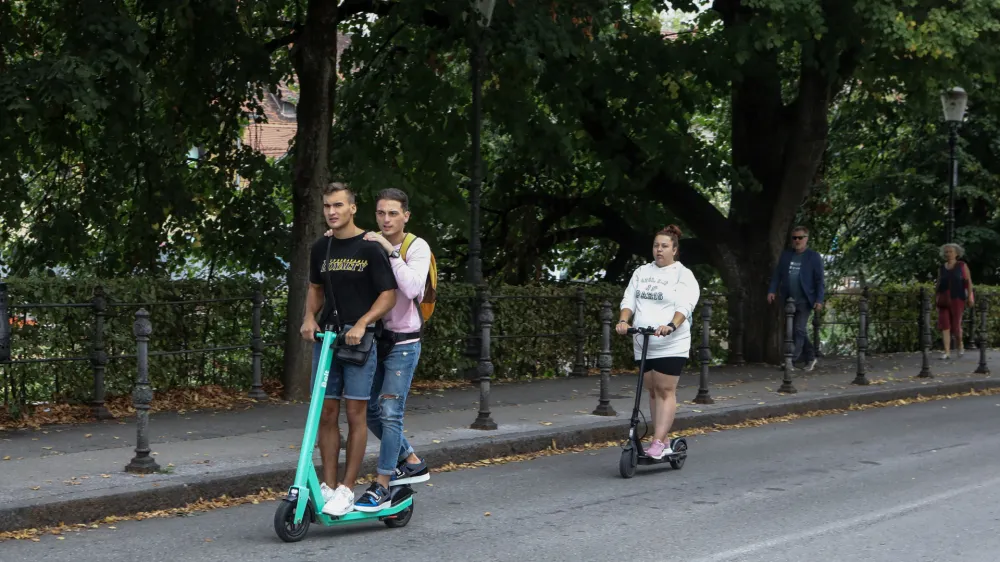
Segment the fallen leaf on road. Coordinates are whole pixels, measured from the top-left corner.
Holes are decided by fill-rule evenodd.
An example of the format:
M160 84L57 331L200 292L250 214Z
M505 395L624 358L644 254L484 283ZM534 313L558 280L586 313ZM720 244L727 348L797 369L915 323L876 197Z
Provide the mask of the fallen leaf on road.
M53 448L50 446L46 446L48 447L41 447L45 450L50 450Z
M33 490L39 490L40 488L40 486L34 486L30 488Z
M209 538L204 539L205 542L213 542L213 539Z
M266 453L265 453L261 455L263 456L261 457L267 457L270 455Z
M542 421L544 422L538 422L542 425L548 426L552 425L552 422Z
M11 460L11 458L8 454L8 456L4 456L2 460L6 461Z
M121 438L116 436L115 436L113 437L115 440L119 440Z
M108 474L101 474L101 477L104 478L109 478L112 477Z
M84 435L84 438L88 438L92 437L92 434L88 434L90 433Z
M436 444L438 443L441 443L441 440L438 440L436 439L431 441Z
M109 526L108 529L115 530L118 528L115 526Z
M431 483L427 483L426 486L431 487L433 487L433 484Z
M56 539L59 540L65 540L65 537L63 536L57 536Z
M488 516L487 517L491 516L491 513L490 512L486 512L485 511L484 516Z
M291 449L295 449L296 447L296 445L289 445L288 448Z

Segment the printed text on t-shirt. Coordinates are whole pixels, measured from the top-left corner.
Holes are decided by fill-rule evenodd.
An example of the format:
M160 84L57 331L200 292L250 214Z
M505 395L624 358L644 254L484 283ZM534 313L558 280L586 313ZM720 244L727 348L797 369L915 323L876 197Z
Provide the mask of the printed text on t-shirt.
M339 271L362 272L368 267L368 260L364 259L352 259L340 258L338 259L330 259L325 261L321 264L320 271L325 272Z

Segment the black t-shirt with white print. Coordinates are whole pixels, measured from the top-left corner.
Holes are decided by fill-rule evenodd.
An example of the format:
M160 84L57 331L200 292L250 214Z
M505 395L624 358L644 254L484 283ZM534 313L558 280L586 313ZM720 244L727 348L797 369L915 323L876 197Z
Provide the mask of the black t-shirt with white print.
M362 234L351 238L343 239L323 237L313 245L310 255L310 283L324 286L325 301L319 324L322 330L333 323L331 292L336 302L338 314L342 326L352 325L368 312L381 293L388 290L395 290L397 286L386 252L378 243L364 240ZM329 257L326 250L329 244Z

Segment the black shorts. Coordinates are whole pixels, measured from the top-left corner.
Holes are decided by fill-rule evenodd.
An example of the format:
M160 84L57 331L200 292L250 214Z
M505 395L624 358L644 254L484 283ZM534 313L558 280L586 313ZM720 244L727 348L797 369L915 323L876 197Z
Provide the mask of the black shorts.
M645 369L647 373L650 371L656 371L663 374L674 376L680 376L683 368L689 358L683 357L664 357L662 358L647 358L645 364ZM640 368L640 361L635 359L635 366Z

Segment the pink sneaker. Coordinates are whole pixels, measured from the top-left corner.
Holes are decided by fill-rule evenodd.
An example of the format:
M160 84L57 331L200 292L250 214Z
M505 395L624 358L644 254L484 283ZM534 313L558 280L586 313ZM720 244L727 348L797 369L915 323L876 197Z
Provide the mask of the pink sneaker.
M648 449L646 449L646 455L652 458L657 459L662 459L666 451L667 446L661 441L657 439L654 439Z

